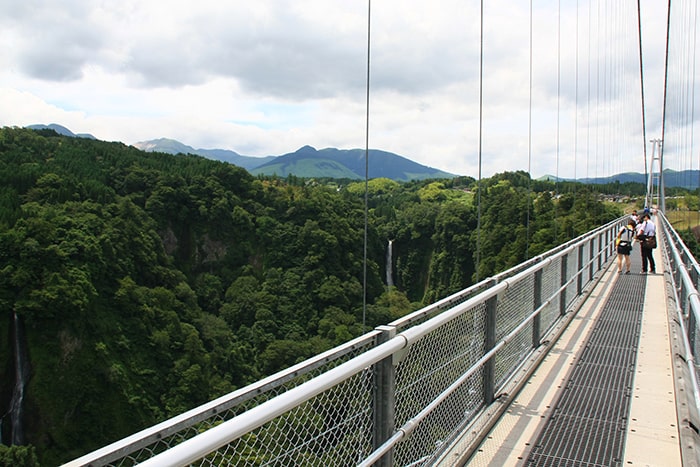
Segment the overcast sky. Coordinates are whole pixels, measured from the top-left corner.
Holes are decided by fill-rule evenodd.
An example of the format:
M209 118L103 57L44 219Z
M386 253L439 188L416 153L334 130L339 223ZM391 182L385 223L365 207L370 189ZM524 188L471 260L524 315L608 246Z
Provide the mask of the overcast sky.
M196 148L226 148L248 156L282 155L306 145L347 149L365 147L366 115L368 1L364 0L200 0L196 2L143 0L100 1L86 0L0 0L0 126L60 123L76 133L89 133L100 139L130 144L166 136ZM528 170L536 177L547 174L571 177L600 176L629 171L643 172L636 0L534 0L532 20L533 39L530 47L530 2L523 0L487 0L484 13L484 86L481 125L482 177L508 170ZM375 0L371 6L369 145L454 174L477 176L479 164L479 0ZM667 1L641 0L647 112L647 138L660 137ZM599 142L623 134L624 148ZM611 54L625 55L625 59L610 59ZM617 108L630 118L620 120Z

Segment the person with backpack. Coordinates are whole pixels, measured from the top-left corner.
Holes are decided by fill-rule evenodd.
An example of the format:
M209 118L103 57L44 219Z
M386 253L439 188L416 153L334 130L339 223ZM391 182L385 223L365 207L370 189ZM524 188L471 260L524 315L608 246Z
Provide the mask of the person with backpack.
M630 223L621 229L616 236L616 245L617 257L618 273L622 275L623 267L623 257L626 270L625 274L630 274L631 263L630 254L632 249L632 245L635 235L634 226L630 220Z

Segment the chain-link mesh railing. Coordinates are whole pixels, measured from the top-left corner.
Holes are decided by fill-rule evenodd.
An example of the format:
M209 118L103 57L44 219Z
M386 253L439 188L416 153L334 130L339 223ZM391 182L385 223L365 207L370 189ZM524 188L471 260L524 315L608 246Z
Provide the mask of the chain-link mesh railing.
M68 465L188 465L308 465L312 466L381 465L430 465L494 398L560 319L564 317L613 255L612 241L620 225L620 219L513 268L305 362L69 463Z
M674 296L677 308L677 317L676 321L680 330L682 344L680 356L687 366L692 394L688 394L687 406L692 409L688 416L692 419L686 421L694 427L693 431L697 434L697 428L700 424L700 390L699 386L700 374L699 354L700 350L700 296L698 290L700 286L700 266L677 232L673 229L668 220L662 213L658 213L659 224L665 240L661 244L665 250L664 258L668 265L667 269L673 286Z
M111 465L118 467L132 466L138 464L238 415L306 382L336 366L361 354L375 345L376 330L264 379L128 437L66 464L66 466L77 466L88 465L92 466Z

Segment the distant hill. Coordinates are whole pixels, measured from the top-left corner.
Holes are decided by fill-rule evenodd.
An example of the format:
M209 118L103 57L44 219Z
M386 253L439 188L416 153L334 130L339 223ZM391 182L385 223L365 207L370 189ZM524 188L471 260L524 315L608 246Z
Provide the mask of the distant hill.
M227 162L249 170L253 169L274 159L275 156L256 157L240 155L234 151L222 149L195 149L176 140L164 138L157 139L134 143L133 146L148 152L162 152L172 154L193 154L212 159Z
M280 156L252 170L252 174L256 175L260 174L286 176L291 174L303 177L322 177L364 179L366 163L364 149L356 149L344 150L333 148L318 150L310 146L305 146L296 151ZM419 180L437 178L453 178L457 176L437 169L419 164L401 156L389 152L373 149L369 149L368 154L369 161L368 168L368 178L387 178L398 181Z
M643 173L627 172L605 177L573 179L566 179L560 178L550 175L540 177L540 180L561 181L575 181L586 184L606 184L618 182L622 184L627 183L639 183L647 185L647 178ZM697 189L700 185L700 170L692 170L676 171L669 169L665 169L663 177L665 187L680 187L690 189Z
M75 134L67 128L63 126L58 124L53 123L48 125L40 124L36 124L27 126L26 128L36 130L40 130L47 129L52 130L61 135L72 137L86 138L96 140L97 138L90 134L84 133Z

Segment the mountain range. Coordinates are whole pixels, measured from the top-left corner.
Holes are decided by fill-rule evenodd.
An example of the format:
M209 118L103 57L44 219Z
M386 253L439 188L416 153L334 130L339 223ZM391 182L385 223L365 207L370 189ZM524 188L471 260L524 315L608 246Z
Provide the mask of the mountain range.
M304 178L327 178L364 179L366 169L368 178L387 178L398 181L446 178L450 179L459 176L438 169L419 164L405 157L386 151L371 149L367 153L370 163L366 165L364 149L345 149L327 148L318 150L311 146L304 146L296 151L277 156L272 155L260 157L242 155L232 150L194 148L176 140L167 138L159 138L135 143L133 146L148 152L162 152L172 154L192 154L233 164L248 170L252 175L274 175L282 177L292 175ZM664 172L664 182L666 187L680 187L695 189L700 183L700 170L675 171L667 169ZM587 184L627 183L629 182L647 184L646 174L631 172L605 177L575 179L557 179L561 181L576 181ZM97 139L91 134L75 134L65 127L57 124L44 125L39 124L26 127L37 130L48 129L65 136ZM548 175L540 179L556 180L556 177Z
M161 138L135 143L134 146L145 151L154 151L175 154L194 154L231 163L244 168L254 175L273 175L284 177L291 175L307 178L330 178L365 179L365 149L344 149L328 148L319 150L307 145L293 152L277 156L255 157L242 155L230 150L218 149L196 149L172 139ZM453 178L457 175L416 163L402 156L389 152L374 149L370 149L367 154L371 162L368 166L368 178L387 178L398 181L447 178Z

